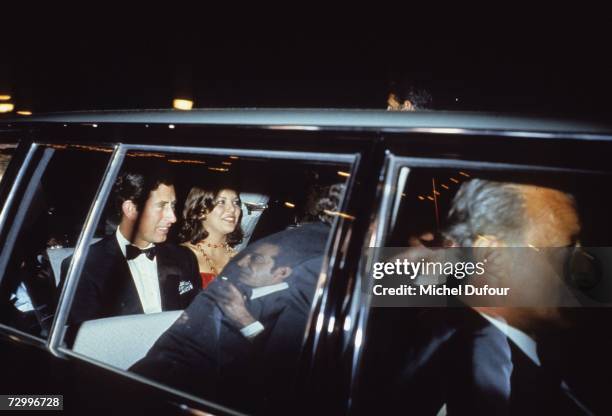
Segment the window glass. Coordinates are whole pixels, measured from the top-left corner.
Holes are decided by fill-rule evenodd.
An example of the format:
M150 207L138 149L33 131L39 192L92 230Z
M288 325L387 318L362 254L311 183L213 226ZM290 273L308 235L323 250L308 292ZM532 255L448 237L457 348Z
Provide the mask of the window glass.
M0 181L1 181L15 150L16 146L15 144L8 144L0 143Z
M67 247L73 246L80 232L108 162L112 149L92 147L52 146L40 145L37 149L31 163L27 167L14 202L9 211L8 224L2 232L2 254L0 258L1 304L0 322L32 335L47 338L61 289L60 275L56 260L57 255Z
M405 168L396 175L397 190L387 217L386 248L378 249L365 278L364 293L373 300L362 357L361 375L355 396L359 414L368 412L434 414L440 411L459 414L566 414L609 414L607 376L612 368L609 337L603 334L611 317L612 293L612 257L610 251L611 201L606 191L611 175L541 171L483 171L476 169Z
M130 151L126 157L105 206L104 212L86 257L69 314L65 344L75 352L201 397L250 412L264 412L291 402L296 368L332 222L339 216L346 181L350 171L350 164L330 161L293 160L225 155L217 156L160 152Z

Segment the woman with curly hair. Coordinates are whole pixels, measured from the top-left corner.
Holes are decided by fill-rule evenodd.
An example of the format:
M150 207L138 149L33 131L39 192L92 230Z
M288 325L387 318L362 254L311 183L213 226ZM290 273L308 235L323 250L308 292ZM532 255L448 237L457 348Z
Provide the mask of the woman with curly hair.
M190 190L185 203L182 218L183 222L179 234L180 243L191 250L197 258L202 279L202 287L205 288L221 271L235 254L234 247L243 240L243 232L240 225L242 216L241 201L238 192L233 189L222 187L215 189L205 189L195 186Z

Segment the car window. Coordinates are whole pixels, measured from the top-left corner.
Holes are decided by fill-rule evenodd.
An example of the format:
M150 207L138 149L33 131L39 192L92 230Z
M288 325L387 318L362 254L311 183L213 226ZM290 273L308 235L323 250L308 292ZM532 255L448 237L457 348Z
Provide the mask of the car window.
M0 143L0 180L1 182L6 170L15 150L16 146L15 144L5 143Z
M561 412L560 406L585 414L609 413L605 378L612 366L608 342L603 340L612 305L612 275L610 249L610 200L605 191L611 175L601 172L565 171L549 169L502 167L483 170L477 163L457 164L455 168L429 168L400 164L393 177L388 210L384 214L381 248L372 248L362 290L371 305L357 387L353 394L357 404L353 409L359 414L372 412L430 414L476 414Z
M263 412L291 402L297 365L332 226L341 213L345 185L352 168L352 156L269 152L229 151L213 152L203 149L169 151L162 147L154 150L129 149L109 187L100 216L78 272L70 276L69 266L74 254L67 252L59 267L62 278L73 279L74 292L67 317L63 347L77 354L179 390L244 411Z
M2 236L3 249L0 259L1 298L2 308L0 323L31 335L42 338L47 338L61 289L60 276L52 266L56 251L74 244L84 222L113 149L101 147L83 147L52 145L33 145L30 165L23 166L19 177L21 182L14 184L14 196L11 206L3 207L7 219Z

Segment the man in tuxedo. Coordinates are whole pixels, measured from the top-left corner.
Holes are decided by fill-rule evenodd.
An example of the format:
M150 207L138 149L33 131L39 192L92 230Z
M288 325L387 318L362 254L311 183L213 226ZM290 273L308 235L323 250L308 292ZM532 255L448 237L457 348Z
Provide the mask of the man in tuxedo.
M132 366L131 370L166 384L251 411L255 408L266 408L270 402L276 405L288 400L315 288L322 264L322 257L329 229L327 225L320 223L311 223L268 236L250 245L227 265L221 276L195 298L193 302L178 319L158 340L143 359Z
M175 210L176 198L172 177L164 166L150 164L144 167L122 173L116 181L111 196L114 212L119 224L115 232L91 246L80 279L69 316L69 324L74 329L84 321L112 316L147 313L184 309L201 289L201 282L196 261L188 252L166 242L169 230L176 221ZM62 276L64 276L71 259L66 259L62 264Z
M578 396L570 381L562 375L563 359L563 335L573 324L562 307L569 292L561 279L566 258L549 255L545 247L573 247L580 231L580 223L572 196L548 187L474 179L462 184L452 204L445 236L456 247L474 247L473 253L486 259L486 274L468 283L510 288L511 295L503 305L490 307L473 298L461 308L422 309L406 326L407 336L386 342L391 347L385 351L386 357L395 357L386 369L374 368L375 360L366 363L366 376L389 381L365 401L367 406L383 405L396 412L401 408L412 414L436 414L444 404L448 415L548 414L590 414L589 406Z

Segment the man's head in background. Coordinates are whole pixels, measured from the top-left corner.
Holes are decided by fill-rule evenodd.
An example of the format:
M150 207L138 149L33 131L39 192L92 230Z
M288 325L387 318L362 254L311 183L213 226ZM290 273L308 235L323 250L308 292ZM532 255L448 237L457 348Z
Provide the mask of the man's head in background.
M566 248L575 246L580 229L580 224L573 196L556 189L534 185L473 179L463 183L453 201L449 214L449 225L444 236L460 247L473 247L478 260L487 260L486 273L481 283L497 287L510 287L507 306L500 308L487 308L487 313L499 315L505 318L510 324L528 331L550 323L562 324L559 306L563 304L569 293L563 280L566 257L569 252ZM515 308L517 304L530 307Z
M431 94L426 88L422 87L415 82L410 83L404 82L399 83L392 83L387 99L387 110L392 111L416 111L433 109L433 98Z
M328 225L331 225L336 217L336 214L340 211L340 207L346 186L343 182L329 185L314 185L310 188L305 205L305 213L303 216L303 222L310 222L319 221Z
M492 181L480 179L473 179L462 184L453 201L449 214L449 226L445 234L460 246L478 246L478 240L484 236L488 236L505 246L530 247L565 247L574 243L580 230L580 224L574 199L571 195L551 188L525 184Z

